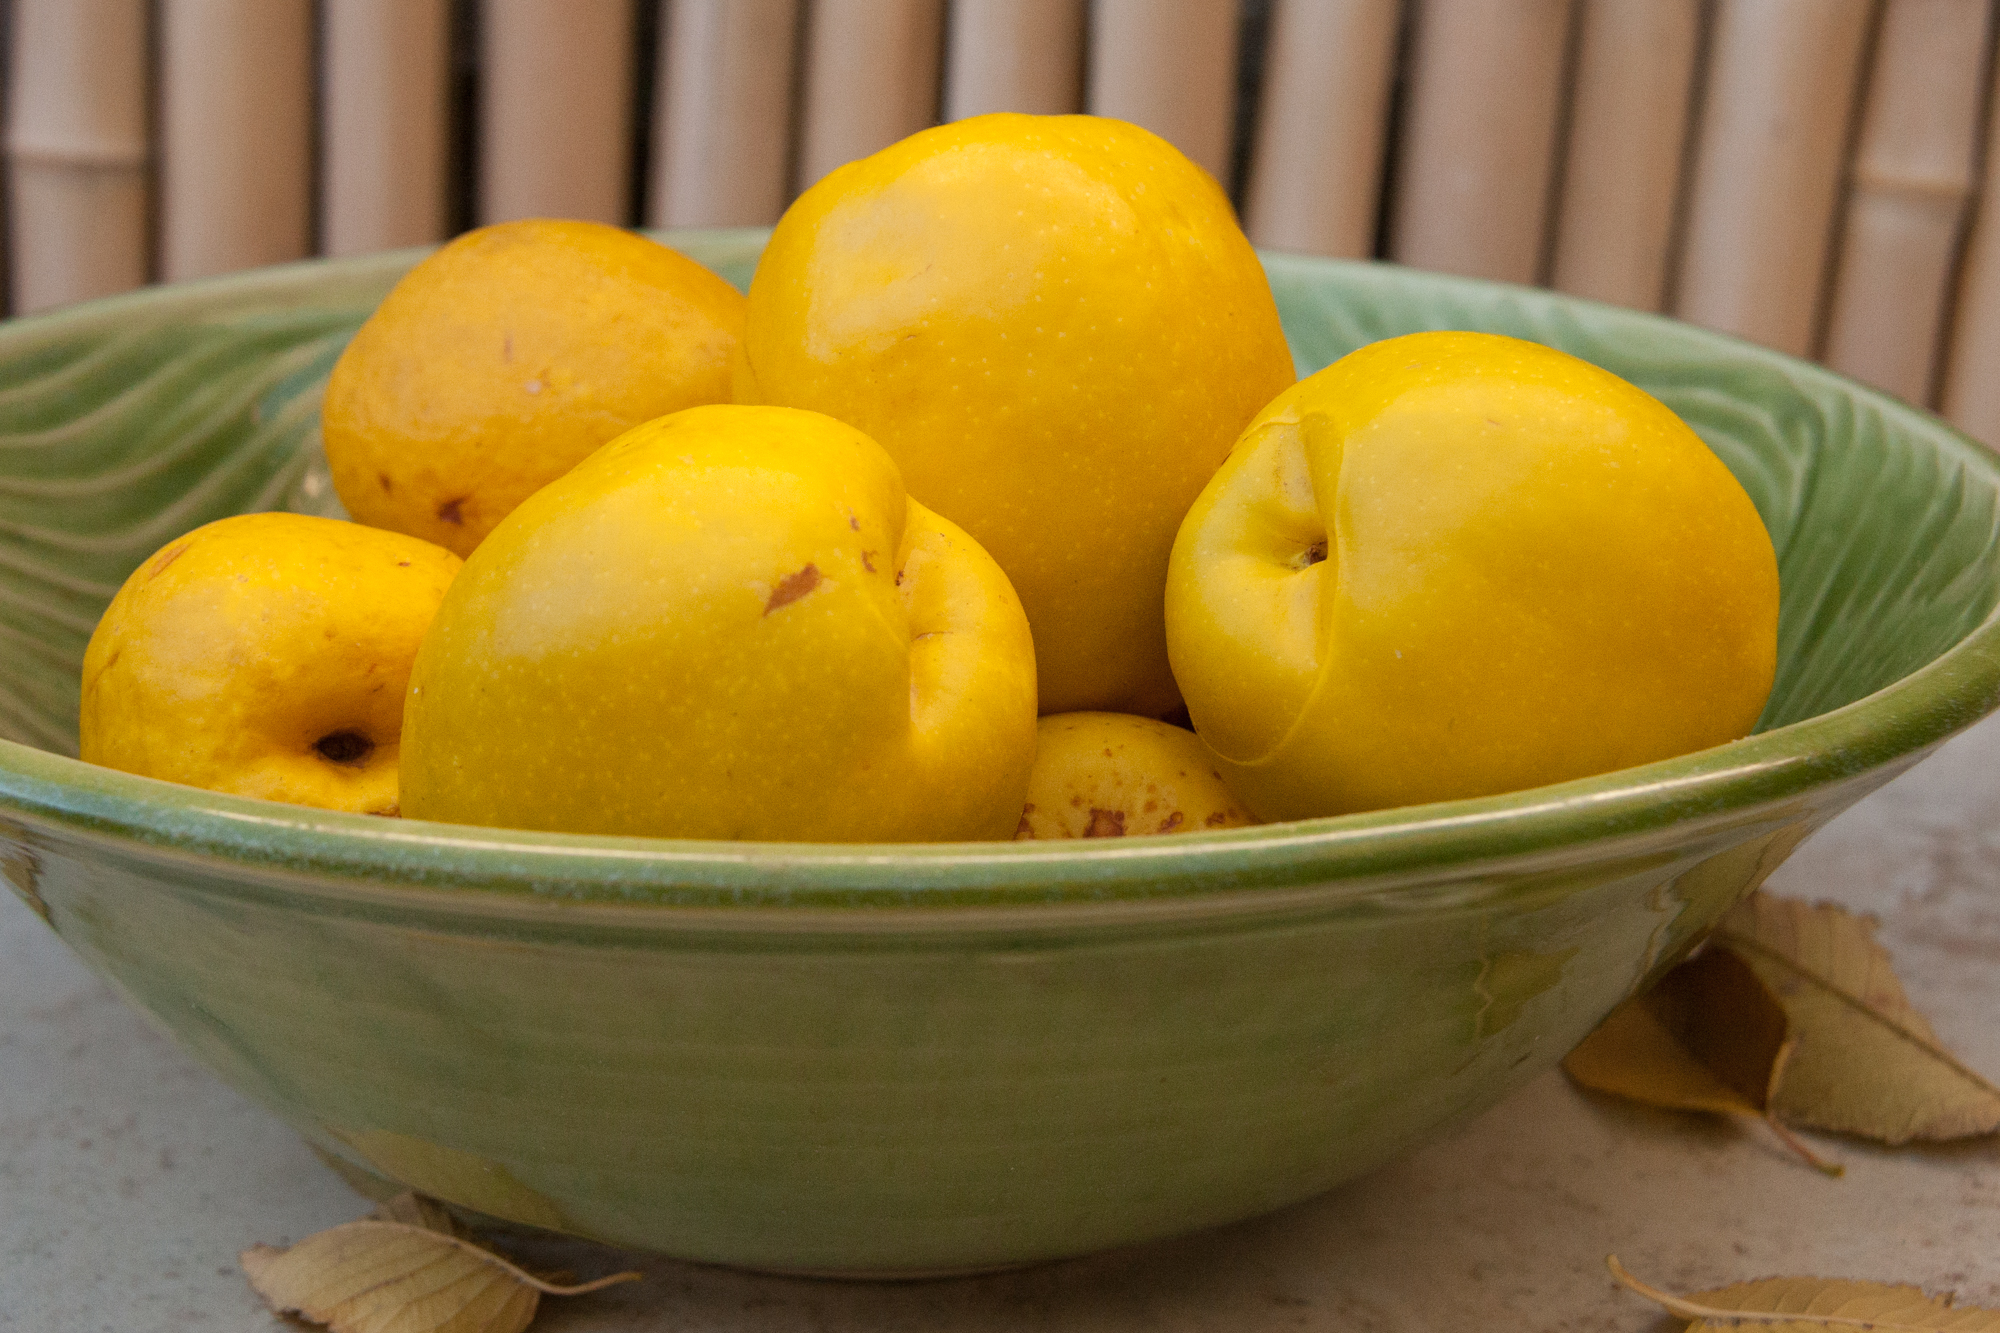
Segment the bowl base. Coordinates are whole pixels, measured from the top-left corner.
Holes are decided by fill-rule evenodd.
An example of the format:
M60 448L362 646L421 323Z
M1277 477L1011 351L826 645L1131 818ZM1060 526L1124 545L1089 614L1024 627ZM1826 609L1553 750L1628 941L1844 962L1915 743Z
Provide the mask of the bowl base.
M986 1276L1038 1266L1035 1261L927 1269L862 1270L801 1268L775 1268L713 1263L702 1265L757 1275L810 1280L879 1283L914 1283ZM411 1188L360 1166L308 1140L311 1151L360 1196L379 1204L406 1192ZM502 1231L533 1239L545 1239L588 1244L602 1243L584 1237L493 1216L441 1200L461 1221L481 1231ZM703 1262L661 1255L676 1262Z

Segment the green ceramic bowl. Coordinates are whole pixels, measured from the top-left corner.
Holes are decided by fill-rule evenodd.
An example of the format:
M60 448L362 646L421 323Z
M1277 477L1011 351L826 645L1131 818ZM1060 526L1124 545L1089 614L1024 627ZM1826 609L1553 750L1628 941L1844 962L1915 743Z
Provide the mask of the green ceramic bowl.
M1572 350L1635 380L1684 414L1747 485L1775 538L1784 587L1779 677L1759 735L1669 762L1495 798L1229 832L1081 844L872 846L738 845L530 834L343 816L217 795L84 766L73 753L79 657L98 612L129 569L172 535L232 511L333 505L314 442L319 385L344 341L413 255L285 268L131 296L0 328L0 732L0 871L80 955L208 1065L348 1166L489 1214L690 1258L769 1269L868 1274L940 1272L1041 1260L1222 1223L1304 1198L1394 1156L1547 1069L1615 1004L1668 964L1812 830L2000 699L2000 466L1933 418L1809 365L1685 326L1538 292L1371 266L1272 256L1268 267L1303 369L1378 337L1437 326L1505 331ZM676 242L741 282L762 238L710 232Z

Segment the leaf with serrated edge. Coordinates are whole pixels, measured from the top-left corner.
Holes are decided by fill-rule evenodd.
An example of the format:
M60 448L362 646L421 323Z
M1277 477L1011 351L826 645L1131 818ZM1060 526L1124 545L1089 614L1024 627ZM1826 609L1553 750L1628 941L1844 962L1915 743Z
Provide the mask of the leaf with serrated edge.
M1617 1282L1690 1322L1685 1333L1721 1333L1725 1330L1757 1329L1758 1333L1824 1333L1828 1330L1871 1329L1881 1333L2000 1333L2000 1310L1954 1305L1952 1296L1930 1297L1914 1286L1839 1279L1785 1277L1754 1280L1684 1297L1659 1290L1637 1279L1612 1255L1606 1262Z
M2000 1090L1944 1050L1928 1022L1910 1004L1869 921L1833 905L1812 905L1759 892L1734 908L1718 929L1715 940L1743 958L1783 1004L1798 1043L1773 1091L1769 1110L1782 1121L1798 1126L1858 1135L1895 1145L1915 1139L1942 1140L1990 1133L2000 1128Z
M345 1224L322 1231L284 1250L258 1244L239 1257L252 1286L278 1313L296 1313L341 1333L519 1333L532 1321L542 1294L577 1295L640 1276L627 1272L577 1286L558 1286L530 1274L460 1235L447 1212L430 1200L407 1194L385 1204L379 1217Z

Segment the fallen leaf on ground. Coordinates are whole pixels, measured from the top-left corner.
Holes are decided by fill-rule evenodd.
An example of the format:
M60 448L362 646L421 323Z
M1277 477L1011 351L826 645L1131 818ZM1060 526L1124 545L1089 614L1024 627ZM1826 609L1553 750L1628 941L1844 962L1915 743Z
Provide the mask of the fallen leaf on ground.
M1871 1329L1881 1333L2000 1333L2000 1311L1953 1304L1953 1296L1931 1297L1915 1286L1838 1279L1784 1277L1755 1280L1683 1297L1657 1289L1633 1277L1613 1255L1606 1262L1618 1283L1691 1322L1685 1333L1711 1333L1753 1327L1764 1333L1816 1333L1831 1329Z
M535 1315L541 1295L576 1295L640 1277L630 1271L576 1286L559 1286L527 1272L469 1239L439 1203L406 1193L381 1206L373 1217L323 1230L285 1250L259 1244L241 1253L240 1262L253 1288L280 1314L297 1314L340 1333L522 1333Z
M1962 1064L1943 1047L1927 1020L1911 1006L1869 919L1828 904L1813 905L1758 892L1727 914L1713 940L1744 959L1782 1004L1798 1042L1772 1089L1769 1111L1795 1126L1852 1134L1896 1145L1915 1139L1944 1140L1991 1133L2000 1128L2000 1089Z
M1585 1087L1663 1108L1736 1115L1765 1120L1788 1146L1816 1168L1838 1175L1841 1168L1823 1163L1770 1117L1772 1093L1785 1074L1795 1043L1784 1008L1749 965L1727 950L1711 949L1672 970L1647 992L1625 1003L1563 1060L1569 1077Z

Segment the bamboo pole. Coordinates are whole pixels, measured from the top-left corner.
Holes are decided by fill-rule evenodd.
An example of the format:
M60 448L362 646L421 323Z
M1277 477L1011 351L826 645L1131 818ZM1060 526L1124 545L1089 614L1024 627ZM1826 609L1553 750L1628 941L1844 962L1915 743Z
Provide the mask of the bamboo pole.
M1885 11L1864 107L1861 134L1851 178L1830 311L1825 363L1919 405L1931 398L1953 273L1973 188L1988 7L1986 0L1892 0Z
M1418 267L1517 282L1535 282L1543 254L1572 0L1417 0L1406 109L1392 210L1391 257Z
M1078 111L1082 104L1082 41L1086 6L1083 0L952 0L945 90L945 120L953 120L995 111L1059 114Z
M1089 62L1089 108L1094 113L1134 122L1164 137L1228 188L1230 176L1238 37L1238 11L1234 0L1096 0L1092 15Z
M935 122L937 114L944 0L812 0L809 22L803 124L798 183L803 189L837 166L870 154Z
M163 277L179 280L304 257L311 251L313 40L311 0L164 0L161 8L160 259Z
M770 224L777 220L788 197L793 74L799 9L797 0L663 0L654 157L648 208L649 224L666 227Z
M479 218L483 224L540 215L622 224L628 221L632 156L634 0L483 0L480 13Z
M1583 0L1570 128L1552 260L1551 285L1565 292L1653 311L1663 305L1675 206L1679 196L1701 19L1702 0Z
M10 272L14 310L22 314L128 289L146 282L149 250L148 7L144 0L14 0L9 97Z
M1277 0L1272 15L1253 155L1246 192L1246 228L1257 244L1283 250L1361 258L1373 254L1386 126L1396 52L1399 0Z
M449 6L447 0L322 0L322 250L333 256L434 242L445 236L449 101Z
M1719 0L1689 197L1686 237L1673 309L1681 317L1801 356L1812 351L1851 115L1872 8L1870 0Z
M1985 138L1986 162L1975 215L1965 249L1944 368L1940 410L1953 424L1991 447L2000 448L2000 169L1996 169L1996 153L2000 153L2000 77L1990 81Z

